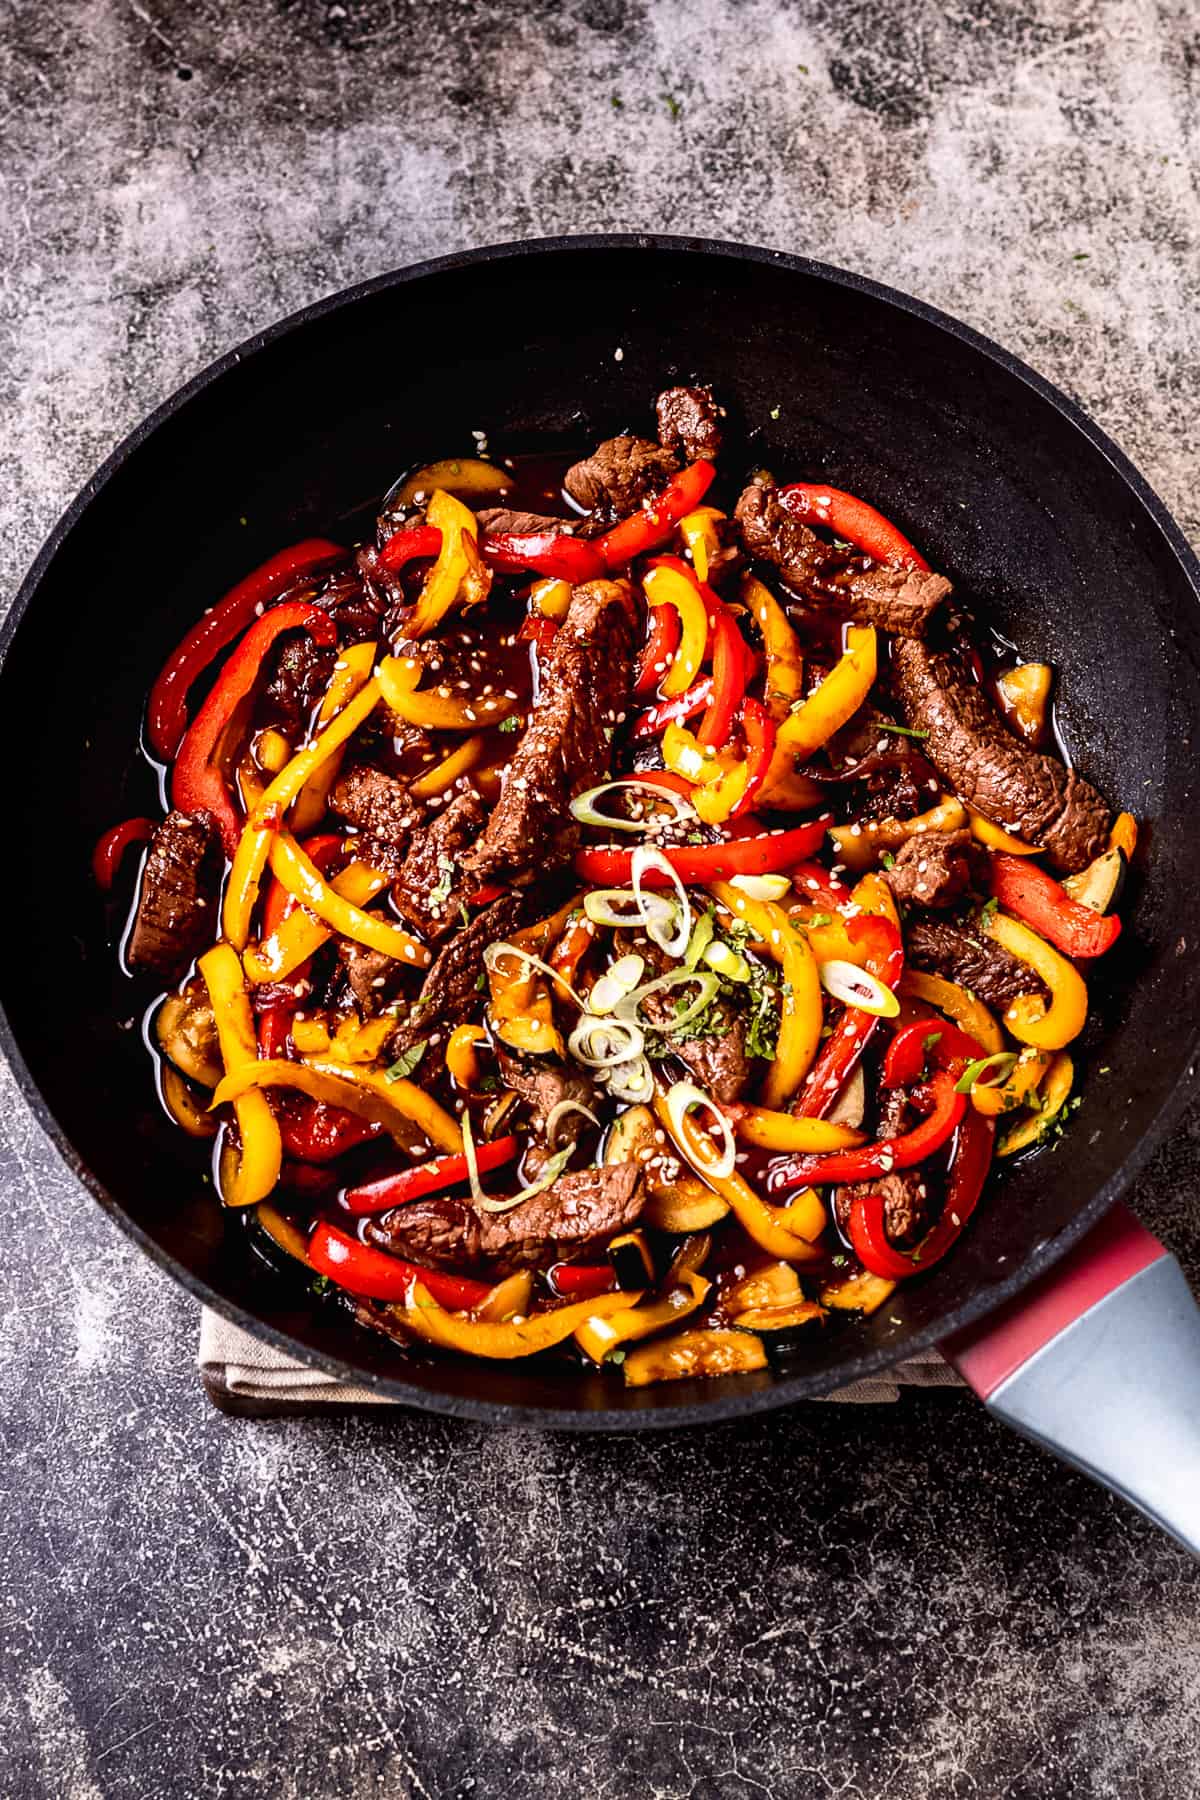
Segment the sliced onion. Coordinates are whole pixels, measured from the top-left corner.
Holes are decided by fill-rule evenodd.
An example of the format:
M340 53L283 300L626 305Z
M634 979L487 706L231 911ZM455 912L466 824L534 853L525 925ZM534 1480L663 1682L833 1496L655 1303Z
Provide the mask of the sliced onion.
M578 1113L588 1120L597 1130L601 1129L601 1122L592 1110L580 1102L570 1099L565 1099L558 1102L551 1110L544 1121L544 1129L547 1145L553 1144L557 1126L562 1119L572 1113Z
M634 952L618 959L594 984L588 998L588 1007L593 1014L602 1015L612 1012L619 1002L636 988L645 970L645 959Z
M666 1094L666 1107L673 1134L678 1147L698 1173L704 1177L722 1179L734 1174L736 1164L736 1147L733 1132L724 1114L710 1096L692 1082L677 1082ZM695 1107L705 1108L712 1113L719 1127L724 1146L720 1156L712 1158L695 1156L689 1148L689 1138L684 1129L684 1118Z
M631 861L633 887L643 911L646 931L651 940L667 953L676 957L683 957L691 937L692 911L686 889L668 859L657 849L640 846L634 850ZM670 936L664 934L659 923L651 916L647 903L649 898L642 886L644 874L651 869L666 875L675 889L681 910L677 930Z
M668 1035L687 1026L709 1005L719 992L719 978L710 971L678 968L634 990L619 1003L615 1015L616 1021L629 1022L642 1030L649 1029ZM645 1020L641 1013L642 1002L651 994L686 986L697 986L700 992L675 1019L660 1024Z
M653 1074L648 1060L643 1056L615 1066L607 1076L606 1085L610 1094L616 1098L631 1103L647 1102L653 1094Z
M507 941L498 941L488 946L484 954L485 967L490 971L498 972L498 964L503 956L511 955L550 978L571 1000L581 1011L585 1010L585 1003L562 975L539 957Z
M570 801L570 813L581 824L643 835L661 828L661 816L639 820L622 819L599 811L595 803L599 797L610 792L644 791L670 803L676 823L692 823L698 816L693 807L672 789L658 785L651 779L627 778L607 782L592 788Z
M613 1016L601 1018L585 1012L568 1040L568 1049L575 1060L589 1068L606 1069L641 1055L644 1048L644 1033L641 1027L631 1020Z
M738 874L731 878L730 885L756 901L778 901L788 893L792 885L789 877L780 873L753 875Z
M1016 1066L1018 1059L1016 1052L1001 1051L968 1063L956 1084L955 1091L961 1094L970 1094L977 1087L1003 1086Z
M719 975L730 981L743 983L750 980L752 971L747 959L722 940L716 940L704 950L702 959L706 965Z
M900 1003L896 994L874 975L852 963L841 959L832 959L821 964L819 970L821 983L832 996L846 1005L879 1017L894 1017L899 1013Z
M629 929L645 926L649 917L656 916L665 928L673 923L677 914L677 903L670 897L657 893L639 895L631 888L592 889L584 896L583 905L586 916L594 923L616 929Z

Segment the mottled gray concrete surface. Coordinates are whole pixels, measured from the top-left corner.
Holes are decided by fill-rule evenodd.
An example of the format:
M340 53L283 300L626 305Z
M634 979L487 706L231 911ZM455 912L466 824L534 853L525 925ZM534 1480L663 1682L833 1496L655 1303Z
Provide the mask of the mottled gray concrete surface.
M972 1796L1188 1796L1200 1793L1200 1582L1186 1559L1113 1501L1000 1432L967 1400L915 1397L890 1412L811 1409L743 1428L632 1443L498 1436L424 1419L235 1424L210 1412L195 1382L193 1306L132 1252L56 1164L7 1085L1 1122L8 1231L0 1266L4 1553L0 1574L0 1793L49 1800L212 1796L663 1796L707 1800L814 1794L935 1800ZM7 593L65 502L117 439L176 384L255 326L363 275L463 244L570 229L646 228L713 233L811 253L897 283L990 331L1076 394L1129 451L1196 536L1198 26L1183 0L911 0L773 0L444 5L9 0L0 16L1 583ZM1196 1112L1143 1186L1141 1208L1197 1275Z

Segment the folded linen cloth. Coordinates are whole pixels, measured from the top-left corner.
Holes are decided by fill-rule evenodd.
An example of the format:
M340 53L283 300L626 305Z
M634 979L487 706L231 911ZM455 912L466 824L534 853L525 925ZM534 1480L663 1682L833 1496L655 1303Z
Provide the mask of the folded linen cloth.
M236 1410L251 1411L256 1404L270 1410L278 1407L383 1405L400 1404L364 1385L336 1382L321 1370L310 1368L257 1339L213 1311L203 1309L198 1362L206 1390L217 1403L237 1402ZM936 1350L931 1350L820 1398L831 1403L895 1403L901 1387L946 1388L964 1385Z

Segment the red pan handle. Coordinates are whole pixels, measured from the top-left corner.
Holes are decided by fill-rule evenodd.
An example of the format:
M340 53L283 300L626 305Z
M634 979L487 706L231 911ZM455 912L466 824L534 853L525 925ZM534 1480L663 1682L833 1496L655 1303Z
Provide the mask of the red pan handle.
M994 1414L1127 1499L1200 1558L1200 1311L1173 1256L1122 1206L1118 1206L1036 1284L976 1325L944 1342L942 1352Z

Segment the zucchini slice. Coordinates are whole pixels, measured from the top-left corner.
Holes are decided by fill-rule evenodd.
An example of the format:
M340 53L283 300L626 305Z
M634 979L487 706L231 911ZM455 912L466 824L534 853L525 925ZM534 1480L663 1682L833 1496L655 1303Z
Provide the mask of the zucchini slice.
M622 1366L626 1386L639 1386L667 1380L713 1377L762 1370L768 1367L767 1353L757 1335L737 1330L699 1328L651 1342L628 1354Z
M612 1264L617 1285L621 1290L643 1290L656 1281L656 1271L653 1257L643 1231L634 1230L613 1239L608 1246L608 1255Z
M1074 1077L1074 1066L1069 1054L1063 1050L1055 1057L1038 1090L1041 1100L1041 1109L1013 1123L999 1136L996 1147L997 1157L1009 1156L1044 1141L1050 1134L1070 1094Z
M671 1184L653 1187L642 1217L643 1223L666 1232L683 1235L705 1230L723 1219L729 1212L728 1203L719 1195L711 1191L696 1177L684 1174Z
M895 1281L884 1279L860 1269L856 1273L827 1281L822 1286L819 1297L821 1306L840 1311L853 1311L868 1315L878 1309L893 1293L897 1285Z
M1113 847L1102 853L1082 871L1064 880L1063 887L1073 900L1102 915L1110 913L1118 903L1126 880L1128 864L1125 854L1119 847Z

